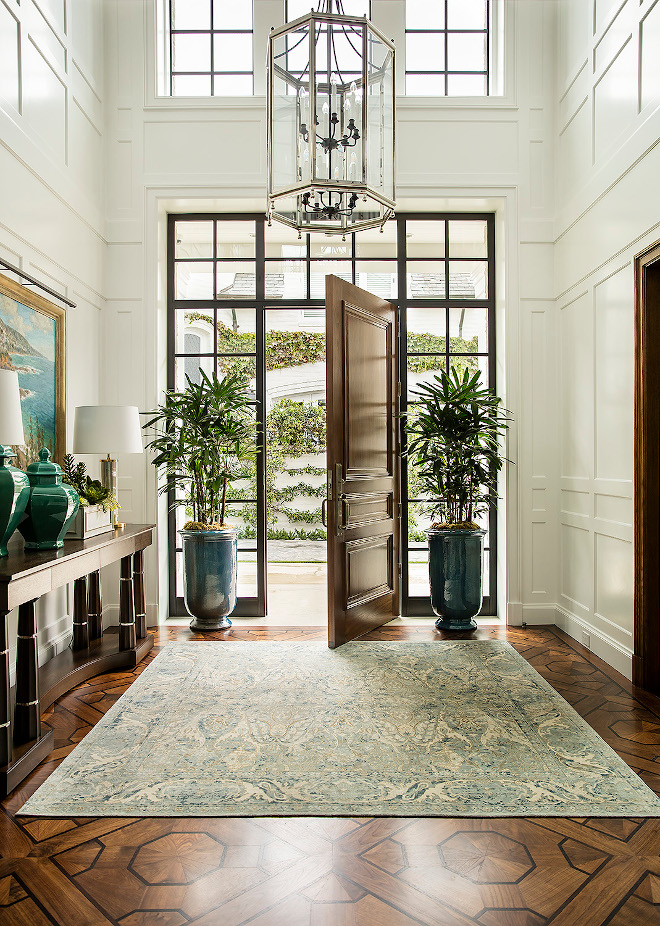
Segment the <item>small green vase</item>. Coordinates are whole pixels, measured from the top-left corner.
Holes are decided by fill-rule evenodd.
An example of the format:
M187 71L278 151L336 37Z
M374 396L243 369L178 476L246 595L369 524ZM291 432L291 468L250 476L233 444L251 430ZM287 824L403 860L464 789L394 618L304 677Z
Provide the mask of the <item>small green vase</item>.
M63 546L63 539L70 524L75 517L79 506L79 496L74 488L62 482L62 470L58 465L49 461L50 453L45 447L39 454L39 461L29 465L27 471L30 487L30 496L26 511L27 516L18 527L24 538L26 549L43 550L56 549Z
M23 471L7 464L7 460L16 457L10 447L0 445L0 557L8 556L7 543L16 529L24 513L30 497L30 485L28 477Z

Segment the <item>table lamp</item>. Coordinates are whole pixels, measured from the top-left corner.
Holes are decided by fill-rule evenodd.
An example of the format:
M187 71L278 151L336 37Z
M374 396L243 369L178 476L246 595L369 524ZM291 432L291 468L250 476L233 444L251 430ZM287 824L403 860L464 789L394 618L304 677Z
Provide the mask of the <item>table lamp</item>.
M74 425L73 452L86 454L91 453L107 453L107 457L101 460L101 480L104 485L118 500L117 475L117 460L111 457L111 453L143 453L142 431L137 406L117 406L99 405L97 406L79 406L74 409ZM114 523L116 527L123 527L115 514Z
M7 460L15 457L10 445L24 445L24 437L18 375L14 370L0 369L0 556L7 556L7 543L22 517L30 497L30 484L26 473L8 464Z

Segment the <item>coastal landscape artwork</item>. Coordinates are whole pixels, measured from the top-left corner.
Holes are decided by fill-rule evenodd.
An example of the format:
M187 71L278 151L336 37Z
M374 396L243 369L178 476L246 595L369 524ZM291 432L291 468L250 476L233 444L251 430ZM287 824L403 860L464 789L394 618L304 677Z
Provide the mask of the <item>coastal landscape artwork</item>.
M22 469L38 458L39 449L46 447L54 460L61 460L64 453L65 426L64 411L64 348L65 310L27 288L0 274L0 368L15 370L18 374L25 439L25 446L13 448L17 455L15 465Z

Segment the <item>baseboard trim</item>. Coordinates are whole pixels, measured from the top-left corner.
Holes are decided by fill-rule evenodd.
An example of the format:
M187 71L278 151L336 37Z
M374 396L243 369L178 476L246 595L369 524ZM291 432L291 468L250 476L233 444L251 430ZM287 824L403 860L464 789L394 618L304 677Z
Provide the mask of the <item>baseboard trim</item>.
M582 633L587 632L590 636L590 651L596 655L628 679L632 681L632 670L633 652L602 631L595 628L591 624L559 606L555 607L555 624L561 629L578 642L582 644Z
M506 620L507 626L513 626L518 627L522 626L523 620L523 604L519 601L507 601L507 607Z
M44 644L39 646L38 651L38 661L40 666L55 656L58 655L69 646L73 635L72 628L72 623L68 615L65 620L66 626L62 631L50 639Z
M525 624L530 625L551 625L555 624L556 616L556 606L553 604L529 604L522 606L522 619Z

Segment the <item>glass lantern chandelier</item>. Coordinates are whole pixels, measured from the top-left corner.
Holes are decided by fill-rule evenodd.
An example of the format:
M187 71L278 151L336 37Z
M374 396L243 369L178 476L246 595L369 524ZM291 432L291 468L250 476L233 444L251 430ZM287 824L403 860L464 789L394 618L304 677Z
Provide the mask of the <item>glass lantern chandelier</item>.
M394 76L395 46L377 30L367 18L344 15L341 0L320 0L319 9L270 32L268 52L268 184L267 193L269 225L272 218L302 232L315 231L341 235L383 225L393 214L395 205L394 150L395 95Z

